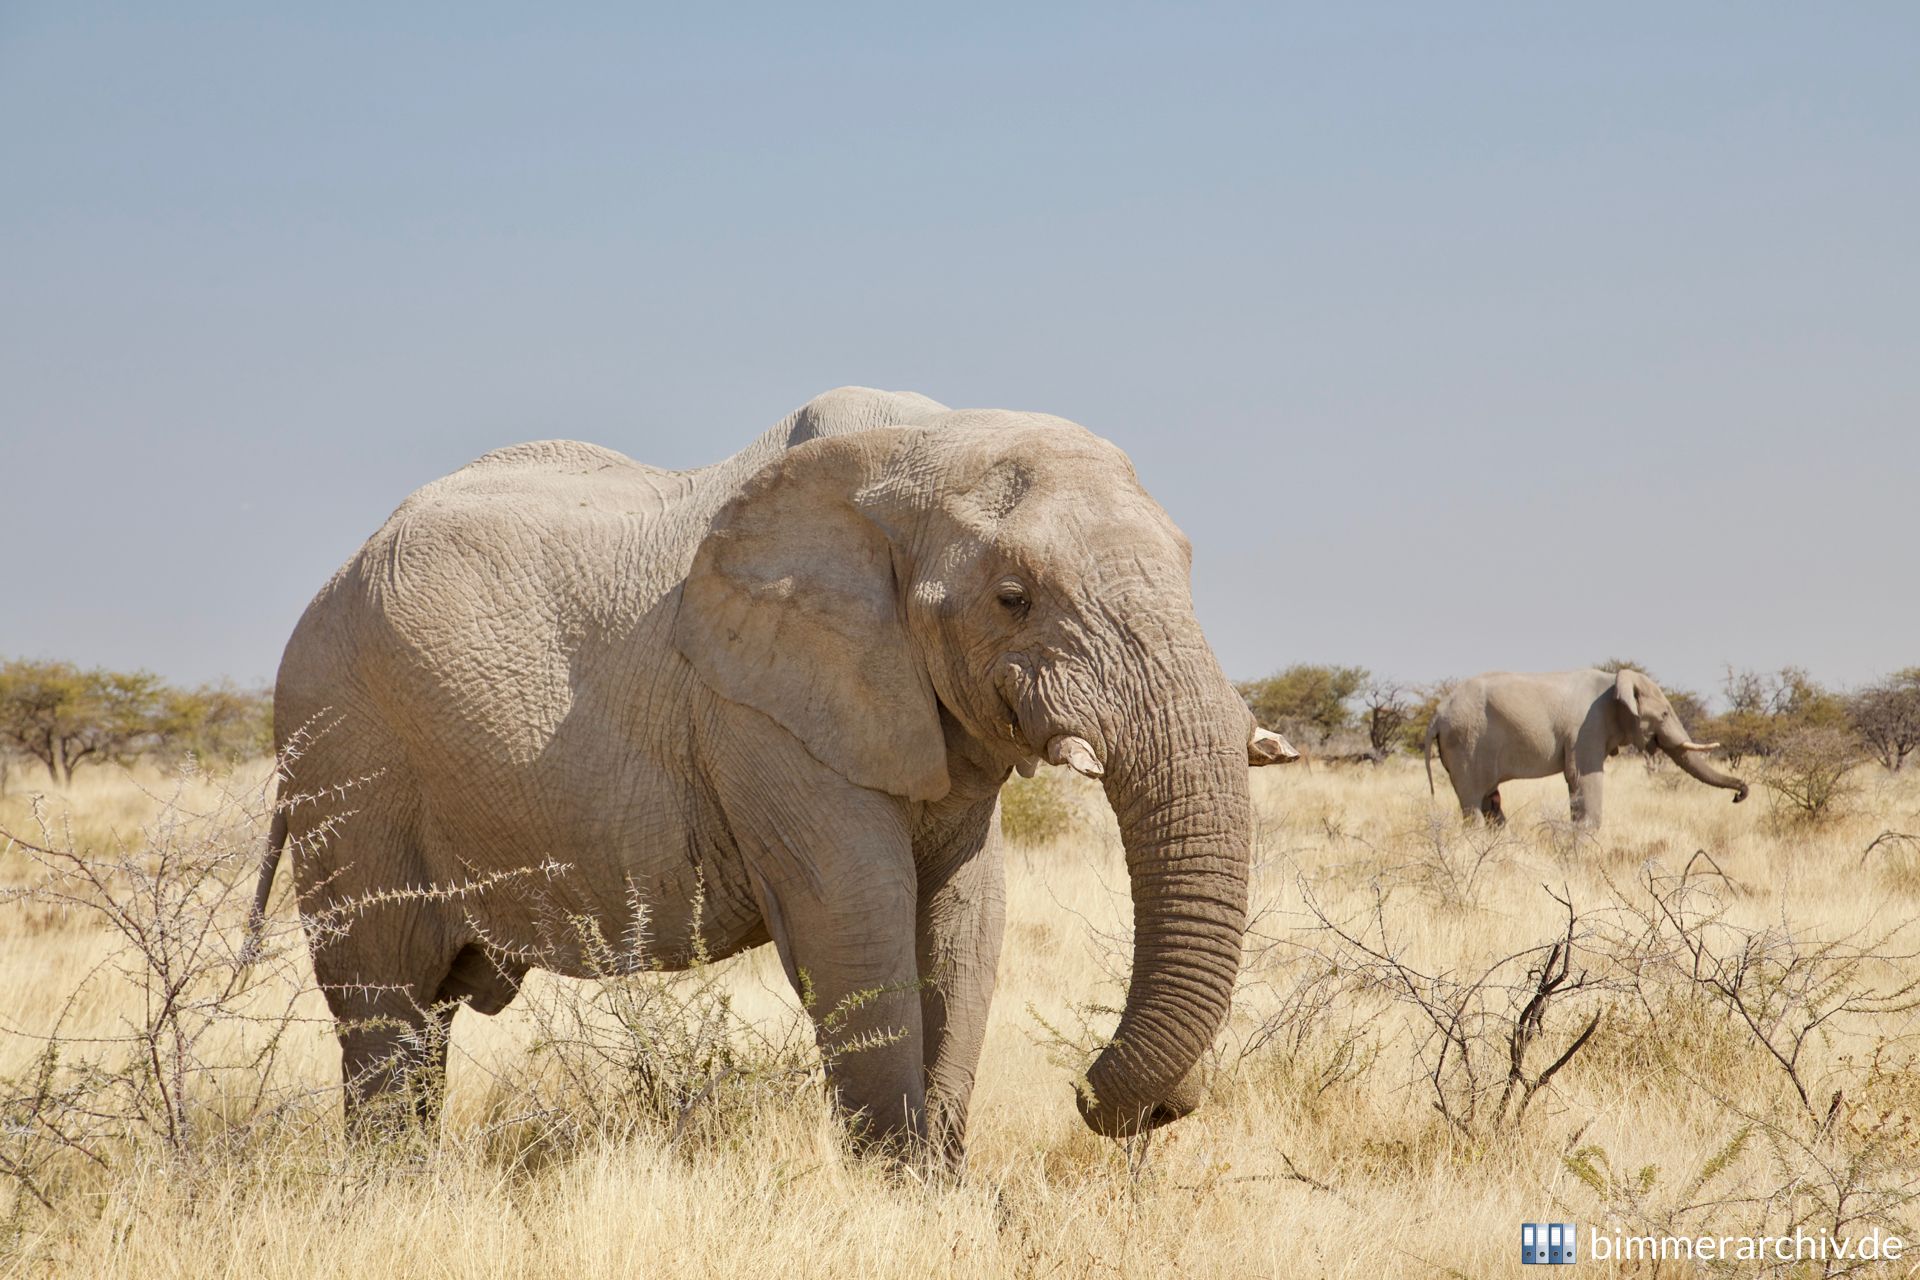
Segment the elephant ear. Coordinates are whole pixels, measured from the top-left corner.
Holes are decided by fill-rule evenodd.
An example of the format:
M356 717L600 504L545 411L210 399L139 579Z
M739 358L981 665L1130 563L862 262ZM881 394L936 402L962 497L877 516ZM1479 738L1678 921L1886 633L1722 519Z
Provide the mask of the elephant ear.
M1615 697L1627 716L1637 718L1639 714L1638 702L1639 698L1638 682L1640 678L1637 672L1623 668L1616 674Z
M859 495L903 442L904 431L879 430L802 443L760 471L715 516L684 583L674 634L676 646L717 694L763 713L798 738L813 756L858 785L917 800L937 799L949 790L944 737L930 677L908 639L900 568L891 536L859 502Z

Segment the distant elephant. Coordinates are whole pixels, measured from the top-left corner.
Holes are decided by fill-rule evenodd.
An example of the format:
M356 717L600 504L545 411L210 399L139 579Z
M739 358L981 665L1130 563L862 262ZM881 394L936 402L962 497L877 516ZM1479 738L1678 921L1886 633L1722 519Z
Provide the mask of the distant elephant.
M1705 761L1704 757L1719 744L1694 742L1661 689L1643 673L1623 669L1616 673L1590 669L1555 673L1487 673L1462 682L1441 702L1425 738L1426 767L1431 792L1433 748L1438 743L1441 761L1449 774L1464 816L1478 812L1491 822L1504 822L1498 786L1505 781L1564 774L1569 787L1572 819L1582 827L1596 830L1601 824L1605 761L1623 747L1660 748L1686 772L1709 785L1736 791L1735 804L1748 797L1748 785Z
M1132 979L1116 1034L1088 1070L1079 1108L1090 1128L1115 1136L1162 1125L1198 1104L1192 1073L1226 1016L1245 930L1250 831L1248 767L1293 755L1283 738L1258 730L1206 644L1189 600L1190 546L1115 446L1058 417L992 410L952 411L924 397L848 387L816 398L728 461L689 472L660 471L594 445L553 440L501 449L412 494L317 595L291 637L278 674L274 720L284 750L302 724L327 725L292 754L282 795L341 795L337 827L324 804L294 804L274 831L255 910L263 910L281 849L291 843L302 913L348 912L352 925L341 937L312 936L313 964L339 1025L350 1122L395 1085L439 1078L454 1006L502 1011L531 967L589 976L591 960L553 921L589 919L610 939L627 936L643 903L651 964L683 969L698 952L716 959L770 941L817 1020L849 1001L852 1016L821 1035L825 1049L890 1030L896 1039L829 1060L829 1082L860 1143L902 1150L923 1143L957 1164L999 959L1005 899L995 806L1004 779L1048 760L1101 780L1122 832L1136 915Z

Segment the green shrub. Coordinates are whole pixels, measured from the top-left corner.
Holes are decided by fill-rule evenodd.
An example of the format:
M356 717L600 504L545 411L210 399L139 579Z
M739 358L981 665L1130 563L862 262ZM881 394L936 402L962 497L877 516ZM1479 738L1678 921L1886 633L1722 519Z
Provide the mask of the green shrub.
M1067 835L1075 825L1076 811L1061 774L1050 770L1030 778L1014 777L1003 787L1000 797L1000 820L1002 833L1013 844L1036 845Z
M1853 774L1863 755L1854 736L1837 729L1816 727L1795 729L1775 740L1759 777L1767 790L1775 820L1815 824L1837 815L1858 789Z
M1263 679L1243 682L1236 687L1261 725L1296 737L1296 743L1315 742L1323 745L1328 736L1353 725L1355 717L1347 703L1365 688L1371 675L1365 668L1297 663Z
M1784 667L1777 672L1740 671L1729 668L1723 687L1728 710L1698 726L1688 722L1697 737L1721 741L1729 761L1736 764L1746 756L1769 757L1791 740L1808 733L1830 741L1852 733L1847 699L1815 682L1802 668ZM1795 748L1805 758L1806 742Z

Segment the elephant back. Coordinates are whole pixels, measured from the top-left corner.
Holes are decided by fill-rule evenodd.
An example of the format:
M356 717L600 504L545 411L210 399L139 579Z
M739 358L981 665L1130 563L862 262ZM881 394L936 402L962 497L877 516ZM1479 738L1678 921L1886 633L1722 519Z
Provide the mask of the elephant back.
M283 657L279 691L290 724L365 690L383 719L413 725L461 722L514 742L513 753L537 751L575 707L577 693L667 614L714 514L767 462L808 440L930 420L948 411L925 396L848 387L818 395L729 459L701 469L677 471L648 466L614 450L577 440L541 440L497 449L410 494L311 603Z

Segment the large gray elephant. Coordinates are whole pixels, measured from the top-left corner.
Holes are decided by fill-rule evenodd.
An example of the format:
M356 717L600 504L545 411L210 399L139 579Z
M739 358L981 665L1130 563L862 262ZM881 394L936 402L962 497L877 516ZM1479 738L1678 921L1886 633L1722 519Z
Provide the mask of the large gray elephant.
M1462 682L1441 701L1425 738L1425 753L1430 792L1433 786L1432 757L1436 742L1464 815L1479 813L1492 822L1504 821L1498 788L1504 781L1564 775L1569 786L1571 814L1576 824L1597 830L1602 818L1605 761L1626 745L1647 751L1657 746L1690 775L1707 784L1736 791L1735 804L1748 797L1747 784L1709 764L1704 756L1719 744L1694 742L1668 699L1653 680L1638 671L1589 669L1554 673L1487 673Z
M258 891L263 910L281 847L291 845L302 912L351 916L344 933L313 938L313 963L339 1025L350 1117L403 1080L436 1078L455 1006L498 1013L532 966L586 976L592 962L553 920L587 918L618 939L644 904L651 962L672 969L771 941L817 1017L867 993L822 1041L827 1050L883 1030L895 1038L828 1061L830 1083L859 1140L901 1149L921 1140L957 1162L1000 953L1005 893L994 811L1003 780L1047 760L1101 779L1123 836L1135 907L1135 964L1117 1033L1088 1071L1080 1111L1097 1132L1124 1135L1180 1116L1197 1104L1192 1072L1226 1015L1245 925L1250 829L1247 766L1291 757L1283 741L1258 729L1204 640L1188 595L1190 546L1113 445L1058 417L999 411L952 411L921 396L848 388L815 399L728 461L686 473L654 469L592 444L551 441L500 449L411 495L312 601L289 642L276 681L275 721L284 748L301 725L326 725L290 759L283 795L342 795L337 826L323 804L294 804L276 828Z

